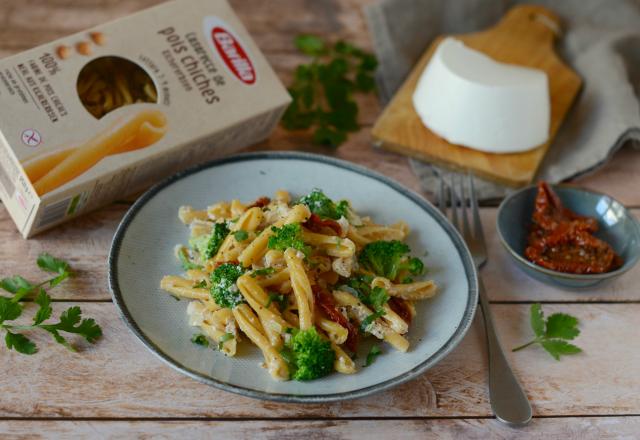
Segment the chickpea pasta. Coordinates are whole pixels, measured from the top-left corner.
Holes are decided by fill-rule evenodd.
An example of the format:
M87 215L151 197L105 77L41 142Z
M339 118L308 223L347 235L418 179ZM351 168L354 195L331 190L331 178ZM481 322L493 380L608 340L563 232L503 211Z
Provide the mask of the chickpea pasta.
M424 265L420 259L410 256L410 247L403 242L411 231L405 222L388 225L375 224L369 217L360 217L347 201L334 202L318 189L297 200L284 190L277 191L273 199L262 197L245 205L240 200L222 201L200 210L187 206L180 207L178 217L190 230L189 245L177 245L175 252L185 271L183 275L165 275L159 286L174 297L190 300L187 310L190 324L200 329L201 335L195 335L191 342L216 347L227 356L235 356L244 338L262 350L265 368L275 380L311 380L336 372L350 375L358 370L353 358L360 338L371 336L402 352L411 349L406 336L415 313L414 302L436 295L437 287L433 280L413 280L424 273Z

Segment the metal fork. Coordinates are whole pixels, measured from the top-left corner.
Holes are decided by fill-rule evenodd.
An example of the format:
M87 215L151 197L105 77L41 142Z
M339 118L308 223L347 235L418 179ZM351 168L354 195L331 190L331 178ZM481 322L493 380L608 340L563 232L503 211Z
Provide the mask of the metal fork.
M531 420L532 414L531 406L522 388L514 374L505 356L496 334L487 296L482 280L478 275L480 304L482 309L486 331L489 357L489 390L491 407L498 420L512 426L524 426ZM468 198L463 176L453 174L450 185L445 182L444 177L440 174L439 191L436 205L446 217L449 200L451 211L450 220L462 235L469 248L478 271L487 262L486 246L478 206L473 177L467 174ZM468 208L472 213L473 232L467 213Z

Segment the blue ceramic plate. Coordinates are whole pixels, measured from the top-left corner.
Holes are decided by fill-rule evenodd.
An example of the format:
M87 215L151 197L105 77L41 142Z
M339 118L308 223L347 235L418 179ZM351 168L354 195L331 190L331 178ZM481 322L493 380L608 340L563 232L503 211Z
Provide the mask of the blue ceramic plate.
M635 265L640 257L640 226L637 221L623 205L607 195L570 186L556 185L552 187L567 208L579 214L598 219L600 230L594 235L610 244L617 254L623 258L624 265L615 271L601 274L570 274L546 269L527 260L524 256L537 190L536 185L524 188L508 196L499 207L497 218L497 230L502 243L519 267L527 274L543 282L564 287L575 288L591 287L621 275Z
M477 276L469 253L459 234L433 206L417 195L385 177L349 163L316 155L287 153L258 153L237 156L209 163L174 176L148 191L131 208L116 231L109 257L109 283L114 300L127 325L147 348L172 367L193 378L222 389L253 397L292 402L326 402L360 397L389 388L416 377L437 363L461 341L473 318L477 301ZM237 357L227 358L221 353L191 344L190 337L198 331L188 324L186 312L187 301L177 301L158 288L162 275L180 273L181 269L173 257L174 245L187 242L189 231L177 218L178 207L186 204L202 208L216 201L236 198L247 202L280 189L287 189L295 196L303 195L318 187L335 199L348 198L358 212L370 215L379 222L391 223L403 218L412 229L408 241L415 255L429 254L423 260L441 289L437 297L417 304L417 316L408 335L411 345L408 353L399 353L387 345L373 365L361 369L368 347L363 345L356 361L359 371L352 375L334 374L320 380L305 383L293 381L276 382L259 365L263 360L260 351L247 342L242 344Z

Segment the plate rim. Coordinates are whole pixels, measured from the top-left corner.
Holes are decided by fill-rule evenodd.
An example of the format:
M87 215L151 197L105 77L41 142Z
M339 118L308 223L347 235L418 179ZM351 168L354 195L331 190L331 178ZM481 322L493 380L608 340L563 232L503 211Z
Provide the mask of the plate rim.
M478 297L478 274L467 246L459 233L441 212L428 201L413 191L388 177L364 167L344 160L312 153L283 151L241 153L208 161L171 175L149 189L133 203L120 222L113 237L108 256L108 284L112 299L121 318L127 327L148 350L173 369L197 381L225 391L257 399L289 403L327 403L363 397L392 388L419 376L439 362L459 344L471 326L477 309ZM453 334L436 352L411 369L390 379L355 390L329 394L316 394L300 395L262 391L231 384L198 372L188 367L161 350L139 327L126 306L118 281L117 264L124 237L132 221L146 204L163 190L174 183L204 170L236 162L254 161L256 160L301 160L326 164L372 178L388 186L408 198L429 215L443 228L452 241L461 259L469 287L467 302L464 313Z

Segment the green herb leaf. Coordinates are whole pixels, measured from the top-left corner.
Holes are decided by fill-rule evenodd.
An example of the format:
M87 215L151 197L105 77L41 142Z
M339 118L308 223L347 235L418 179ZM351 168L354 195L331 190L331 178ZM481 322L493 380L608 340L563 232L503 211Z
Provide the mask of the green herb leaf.
M27 293L37 287L19 275L11 277L0 280L0 288L10 293L15 294L20 290L27 290Z
M559 360L561 355L566 355L577 354L583 351L578 347L561 339L552 339L541 342L542 347L557 360Z
M61 274L67 273L70 274L70 267L68 263L60 259L54 257L47 253L43 253L38 256L37 261L37 265L43 270L50 272Z
M361 323L360 328L363 332L366 332L368 327L376 320L385 314L384 310L379 310L375 312L366 317Z
M294 43L297 49L303 53L307 55L313 56L320 55L324 52L325 46L324 41L318 37L313 35L300 35L295 38Z
M238 242L242 242L248 239L249 235L247 231L241 230L234 232L233 234L235 238Z
M530 316L531 326L533 330L536 337L542 337L545 332L545 325L544 316L540 305L540 303L532 304L530 311Z
M11 332L7 330L5 337L5 342L8 349L14 349L20 353L30 355L37 353L37 348L35 344L29 339L25 336L21 334Z
M190 339L192 343L205 347L209 347L209 341L205 335L201 333L197 334L194 334Z
M33 320L33 324L36 325L40 324L51 317L52 313L52 307L50 306L51 300L50 296L46 292L45 290L41 288L34 302L40 306L38 310L34 316Z
M95 343L102 334L100 326L92 319L81 319L81 309L77 306L73 306L64 311L60 316L58 324L40 324L39 327L47 331L53 335L56 342L61 343L74 352L75 350L59 333L59 331L80 335L90 343Z
M56 342L62 344L70 350L75 351L74 347L66 341L60 332L74 333L84 337L88 342L93 343L102 335L102 331L93 319L81 319L81 309L76 306L68 309L61 314L59 322L54 324L43 324L52 316L51 298L42 286L48 285L54 287L65 279L73 275L69 264L46 253L42 253L37 260L38 266L45 271L59 274L54 277L35 285L18 276L3 279L0 283L2 288L14 294L13 298L0 296L0 328L6 331L5 340L7 347L24 354L33 354L37 352L36 345L25 336L13 331L17 329L21 330L42 329L50 333ZM39 307L32 319L32 325L14 325L5 323L16 319L22 314L23 308L18 302L22 297L37 289L38 293L34 301Z
M373 73L377 65L376 57L341 40L332 46L325 43L321 38L310 35L301 35L295 39L295 44L299 51L313 58L310 63L298 66L295 71L293 84L288 89L293 99L282 119L283 126L288 130L313 129L313 141L318 144L333 147L337 147L345 141L349 132L357 131L360 127L357 121L358 106L352 95L358 92L370 92L376 89Z
M532 328L536 337L532 340L520 346L513 348L512 351L518 351L535 344L539 344L553 357L558 361L562 355L569 355L579 353L583 351L578 347L566 341L571 340L580 335L580 331L577 327L578 323L578 319L570 315L562 313L556 313L551 315L545 320L543 312L539 303L531 305L530 312L530 319Z
M277 303L279 311L285 311L288 305L288 296L281 294L273 293L269 293L268 300L266 304L265 303L265 308L269 308L272 303L275 302Z
M579 335L580 331L577 327L578 323L578 319L570 315L562 313L556 313L548 316L546 323L546 329L545 338L558 338L567 340L571 340Z
M383 352L381 350L377 345L373 345L375 346L372 346L366 358L365 367L369 366L374 362L378 355L379 355Z
M0 296L0 324L6 321L16 320L22 313L22 307L19 303L15 302L8 298Z

